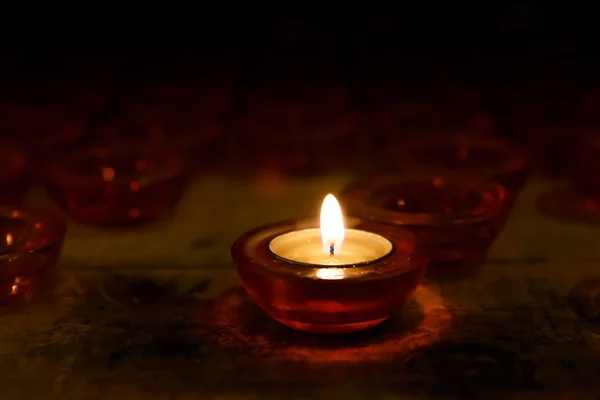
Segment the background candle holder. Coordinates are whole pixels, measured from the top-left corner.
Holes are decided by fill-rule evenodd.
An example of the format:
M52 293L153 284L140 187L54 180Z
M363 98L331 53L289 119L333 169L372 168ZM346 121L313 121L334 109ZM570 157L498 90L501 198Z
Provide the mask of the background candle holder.
M47 170L46 181L48 189L55 199L72 217L81 222L96 225L124 225L145 223L164 217L170 213L179 201L187 182L184 159L177 153L169 150L150 147L135 147L130 145L118 147L94 147L72 152L49 163Z
M529 172L527 154L524 148L517 144L503 139L488 137L477 137L461 135L439 135L431 137L415 139L401 142L397 142L388 146L388 159L393 166L401 170L407 170L432 174L450 172L467 176L477 176L492 180L503 185L514 193L519 192L526 180Z
M0 304L7 306L20 305L27 303L42 290L52 278L51 270L58 259L62 246L62 242L66 232L66 224L60 217L46 212L27 210L18 210L12 207L0 206Z
M29 161L25 154L18 148L8 144L4 143L0 145L0 183L3 189L0 193L0 204L16 206L22 204L24 199L31 184L31 173L29 169Z
M424 78L413 73L410 80L398 81L396 77L386 76L383 81L373 82L366 90L366 112L364 116L365 129L374 132L379 139L379 145L383 147L402 139L459 132L468 132L474 135L490 135L495 128L494 120L482 109L480 96L478 92L437 71L434 76L439 77L432 82L430 77Z
M184 154L198 169L213 169L220 161L220 147L223 143L223 120L231 105L232 98L228 79L221 79L220 82L203 82L199 81L185 82L168 82L152 85L142 92L142 97L148 100L148 109L165 142Z
M595 135L586 136L580 139L575 146L570 165L570 177L576 191L580 193L583 197L590 199L600 204L600 134L593 134Z
M223 141L223 118L230 105L231 97L228 85L224 83L220 85L194 81L186 83L168 81L155 83L129 90L115 101L114 109L93 130L93 141L102 145L115 145L131 143L155 146L168 146L186 156L189 168L196 171L213 170L220 166Z
M7 105L0 114L0 125L3 137L17 143L34 155L32 163L38 165L43 164L42 156L46 155L48 152L61 150L81 141L86 122L81 114L62 105L50 104L23 104L14 102Z
M546 214L556 218L583 223L600 224L600 179L598 175L600 168L600 135L597 131L582 133L577 139L573 139L573 145L564 150L568 156L565 161L565 172L569 179L564 185L558 184L541 196L537 203L538 208Z
M344 160L344 156L351 157L353 142L352 134L355 130L355 118L350 107L350 94L345 86L332 83L318 85L310 81L285 82L287 83L274 82L264 88L252 88L242 95L240 108L232 127L236 134L240 147L245 149L243 157L251 161L258 169L275 171L295 175L319 173L339 167Z
M305 130L288 131L285 135L280 134L287 129L283 127L279 129L266 121L257 121L255 116L248 116L237 119L245 134L240 141L241 147L245 149L244 158L251 161L258 170L267 170L292 175L311 175L333 170L340 167L345 154L351 158L352 148L351 139L345 139L346 133L339 124L314 126Z
M513 205L512 197L508 190L499 184L483 180L453 176L440 177L418 174L403 176L381 176L353 182L342 191L342 201L349 213L368 219L381 221L400 228L408 228L416 234L418 239L422 241L431 257L431 264L442 264L452 262L466 262L480 260L502 230Z
M557 90L550 93L543 93L543 98L535 97L524 100L507 114L507 129L515 134L528 149L531 156L531 162L542 174L552 177L564 177L569 168L568 161L574 139L584 136L591 126L599 127L597 117L590 117L592 113L581 104L589 100L582 99L580 92Z
M231 250L237 271L248 293L263 310L280 323L298 330L316 333L347 333L367 329L382 322L398 311L421 281L427 262L427 257L419 249L413 235L405 229L390 229L390 226L357 219L347 219L348 228L363 230L381 235L392 242L394 248L390 254L375 261L354 266L318 266L310 264L301 264L283 260L273 255L268 249L270 241L284 233L319 226L316 220L299 220L279 222L257 228L243 235L235 241Z

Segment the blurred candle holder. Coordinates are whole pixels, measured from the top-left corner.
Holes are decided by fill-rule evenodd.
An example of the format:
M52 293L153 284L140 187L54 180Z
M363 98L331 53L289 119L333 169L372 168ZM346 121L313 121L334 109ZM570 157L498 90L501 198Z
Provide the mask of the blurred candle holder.
M69 108L76 110L83 115L87 116L88 118L106 108L108 103L108 94L111 83L104 80L90 82L91 81L72 81L65 89L64 97L65 97L64 101Z
M600 224L600 134L587 132L588 134L572 139L572 144L569 148L568 157L565 161L568 180L568 184L563 185L557 184L537 201L538 207L546 214L558 218L576 222L596 224Z
M340 125L318 126L292 132L290 128L283 128L278 129L267 123L263 124L252 116L238 120L243 127L237 130L244 131L244 135L239 142L244 151L242 156L244 160L249 161L260 171L271 171L288 175L311 175L327 172L343 166L344 156L352 158L352 139L346 136L345 123L341 121ZM285 135L280 134L287 131Z
M10 104L0 116L0 125L2 129L2 135L20 144L37 158L45 156L50 152L65 148L81 140L86 123L82 115L64 106L48 105L28 105Z
M177 82L164 82L150 85L128 94L125 98L120 100L117 106L117 112L96 129L94 136L97 143L114 145L130 143L143 143L154 146L166 146L175 149L187 157L189 168L197 171L218 169L223 158L223 119L230 106L229 86L194 82L185 83Z
M95 225L118 226L145 223L165 217L175 208L183 192L187 182L187 177L184 158L177 153L166 148L160 148L130 145L86 148L68 153L50 162L46 171L46 182L48 190L69 215L83 223Z
M444 133L467 132L479 136L485 136L491 134L495 128L495 122L489 113L484 112L481 108L479 94L475 91L461 85L449 82L436 76L433 80L438 83L433 86L429 80L417 79L420 84L415 85L414 82L390 82L386 80L384 84L377 84L367 89L367 110L363 119L366 125L364 129L372 131L379 137L381 146L385 147L388 143L399 139Z
M0 204L15 206L22 204L29 188L31 184L31 172L29 168L29 161L27 156L17 147L7 143L2 143L0 146L0 183L3 189L0 195Z
M240 112L235 119L233 127L241 147L245 149L244 157L250 159L259 170L271 170L288 174L307 174L323 172L340 167L345 158L344 154L351 156L354 143L352 136L356 127L356 122L350 106L350 97L346 87L335 84L324 84L293 82L287 82L261 89L250 90L243 97Z
M188 156L189 161L201 169L214 169L220 162L222 158L223 130L223 120L231 105L231 94L228 79L213 83L205 82L165 82L153 85L146 89L144 98L148 100L150 112L166 143Z
M346 229L341 221L341 210L339 216L339 226L331 226L337 221L326 216L322 210L320 233L316 220L295 220L279 222L259 227L243 235L235 241L231 250L237 271L248 293L263 310L280 323L298 330L316 333L347 333L367 329L380 323L399 311L421 280L427 264L427 256L420 251L413 235L405 229L393 229L388 225L353 218L348 220ZM326 209L327 198L322 209Z
M416 234L418 239L422 241L431 257L431 264L463 263L480 260L502 230L511 210L513 203L511 193L499 184L484 180L458 176L441 176L418 174L401 176L380 176L357 181L347 186L342 193L342 200L350 212L360 217L383 222L399 228L407 228Z
M518 144L502 139L490 137L476 137L464 135L439 135L430 137L396 142L387 146L387 152L389 163L401 171L412 171L433 174L450 172L467 176L476 176L494 181L503 185L514 193L518 193L526 181L529 171L528 158L525 149Z
M589 113L583 112L583 108L579 106L579 100L572 95L568 96L566 94L559 99L555 96L548 98L531 100L526 102L511 112L508 118L508 128L515 133L524 144L528 147L532 162L538 171L550 177L564 177L570 168L569 163L569 157L572 150L572 144L582 136L594 126L594 119L589 117Z
M54 276L52 269L59 257L66 230L66 225L63 219L50 213L40 211L21 209L0 205L0 304L4 306L18 306L28 303L52 282Z
M574 152L571 161L570 177L576 191L580 193L583 197L590 199L600 204L600 133L594 135L586 136L577 141L574 147Z

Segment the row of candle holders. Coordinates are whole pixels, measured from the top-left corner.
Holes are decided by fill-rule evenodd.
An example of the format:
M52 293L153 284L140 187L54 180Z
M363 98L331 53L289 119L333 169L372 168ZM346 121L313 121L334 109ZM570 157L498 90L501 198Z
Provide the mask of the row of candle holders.
M0 162L4 163L0 181L5 189L0 196L0 204L20 205L33 179L40 178L57 201L75 220L96 225L125 225L152 221L168 215L184 191L192 169L189 164L190 157L178 151L162 146L136 145L131 143L86 147L58 154L51 160L29 159L15 147L4 145L0 148ZM532 167L526 152L522 146L500 138L456 135L441 135L406 140L387 147L386 151L391 161L387 169L382 169L377 173L426 173L449 172L459 175L480 175L499 183L514 193L521 188ZM600 168L600 136L589 136L584 140L573 144L568 164L575 193L590 204L600 202L600 182L596 173ZM319 155L332 155L337 149L315 149ZM309 150L305 157L312 157ZM366 162L377 162L372 158Z
M336 239L325 238L325 232L332 232L331 227L323 228L332 217L321 214L321 238L311 233L318 224L310 220L284 221L257 228L240 237L232 246L232 255L238 273L248 293L263 310L280 323L302 331L331 334L348 333L370 328L386 320L399 311L423 278L428 264L431 268L452 269L459 265L482 262L486 252L502 230L529 172L529 165L525 151L518 146L504 141L445 137L436 141L421 140L413 143L408 156L400 159L405 172L364 177L346 186L341 192L341 201L348 214L346 235L354 238L349 254L335 254ZM318 248L322 239L325 252L330 239L330 259L310 256L309 246L316 242ZM289 235L298 237L294 243ZM376 251L376 255L361 257Z
M313 221L288 221L258 228L241 237L233 246L232 253L239 274L248 292L264 310L280 322L297 329L325 333L342 333L365 329L385 320L399 308L421 281L426 267L445 268L480 260L501 231L530 172L528 157L522 147L502 139L455 136L428 140L415 140L404 147L398 160L400 172L363 177L345 187L340 194L342 205L349 215L347 228L381 236L391 244L385 255L366 262L337 265L305 265L279 257L270 250L273 240L287 233L315 226ZM148 222L165 217L173 210L185 188L188 176L184 157L166 148L121 146L89 148L65 154L47 163L42 176L49 191L66 212L80 222L97 225L128 225ZM29 301L47 279L59 255L66 228L62 219L45 212L22 209L19 205L26 190L27 159L15 149L3 147L6 168L3 180L8 205L0 208L0 238L5 238L0 279L0 292L8 303ZM597 142L587 142L580 151L581 156L574 168L575 186L586 199L597 200L595 162L599 146Z
M304 173L328 171L340 165L357 165L354 161L369 151L383 151L386 166L394 166L398 148L403 146L402 138L444 133L468 132L480 136L510 133L519 137L529 148L531 156L551 170L558 171L565 166L565 144L575 136L586 136L600 125L595 111L600 103L598 92L590 91L584 95L561 96L565 90L530 98L524 97L518 89L497 94L494 106L485 105L478 92L440 77L415 83L383 81L366 91L367 105L361 108L355 105L347 85L332 80L324 81L277 81L246 86L235 102L230 89L231 83L215 84L193 82L149 85L130 96L125 94L116 99L107 99L106 93L98 98L91 93L72 94L70 100L63 106L52 103L42 105L20 104L3 105L0 115L0 132L30 143L39 150L48 149L51 145L62 146L87 140L104 143L129 140L172 145L195 159L212 166L227 155L226 147L233 141L233 147L245 149L232 155L247 166L290 173ZM38 139L41 132L51 133L46 141Z

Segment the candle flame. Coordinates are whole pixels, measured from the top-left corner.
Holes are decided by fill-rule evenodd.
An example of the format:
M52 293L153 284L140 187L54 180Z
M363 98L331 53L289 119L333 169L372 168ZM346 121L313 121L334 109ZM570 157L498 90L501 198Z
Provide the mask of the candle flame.
M344 238L344 225L342 213L340 206L336 198L332 194L328 194L325 198L322 205L320 217L320 228L324 251L332 256L336 253L340 251Z

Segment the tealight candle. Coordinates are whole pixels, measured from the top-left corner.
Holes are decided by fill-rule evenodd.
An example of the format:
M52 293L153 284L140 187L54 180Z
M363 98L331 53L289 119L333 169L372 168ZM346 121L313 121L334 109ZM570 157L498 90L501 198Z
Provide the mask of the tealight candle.
M414 235L408 230L393 228L385 224L357 219L349 219L351 227L346 229L341 209L335 197L328 195L322 205L320 227L315 229L313 220L284 221L259 227L241 236L232 246L232 255L236 265L236 269L248 293L264 311L279 322L295 329L317 333L345 333L366 329L381 323L398 311L422 279L428 258L420 253Z
M334 195L328 194L325 199L321 211L321 224L320 229L306 229L290 232L276 237L269 243L269 249L275 256L287 261L306 264L327 266L356 265L375 261L384 257L392 251L393 247L392 243L384 237L370 232L353 229L345 229L341 209Z

